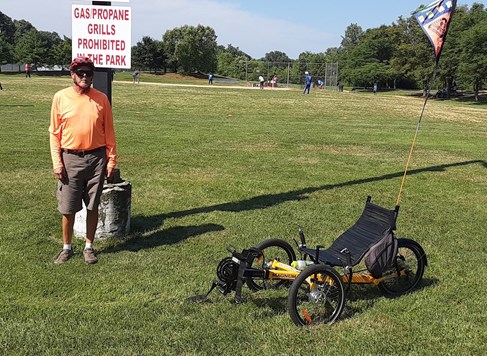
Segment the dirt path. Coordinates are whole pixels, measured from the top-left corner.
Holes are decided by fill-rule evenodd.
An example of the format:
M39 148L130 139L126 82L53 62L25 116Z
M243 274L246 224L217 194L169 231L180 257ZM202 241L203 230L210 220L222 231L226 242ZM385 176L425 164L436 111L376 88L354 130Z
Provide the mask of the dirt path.
M260 87L244 86L218 85L218 84L211 85L191 84L169 83L142 82L135 84L131 81L120 81L114 80L114 82L119 83L125 84L140 85L145 85L168 86L190 87L205 88L214 88L237 89L256 90L260 90ZM268 88L263 90L293 90L290 88L281 87L279 88L271 88L273 89Z

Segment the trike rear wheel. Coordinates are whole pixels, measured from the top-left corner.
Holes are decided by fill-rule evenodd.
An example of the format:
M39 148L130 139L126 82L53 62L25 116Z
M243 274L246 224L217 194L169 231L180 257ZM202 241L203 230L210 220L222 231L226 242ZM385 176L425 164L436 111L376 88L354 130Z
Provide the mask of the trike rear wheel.
M412 240L403 238L398 238L398 252L396 258L396 266L385 272L383 274L384 281L377 286L386 296L395 297L408 293L414 289L419 283L423 276L426 264L426 257L424 251L418 243Z
M281 239L276 238L263 241L254 247L262 252L262 256L253 260L251 264L251 268L262 269L267 263L278 258L280 262L290 265L296 258L295 252L289 243ZM289 281L280 280L276 281L258 279L249 276L246 281L249 288L255 291L273 288L277 288L284 285L290 285Z
M292 321L298 326L306 326L311 324L328 323L333 323L340 315L344 307L345 301L345 294L341 276L332 268L323 264L318 264L310 266L300 273L291 286L289 291L287 307Z

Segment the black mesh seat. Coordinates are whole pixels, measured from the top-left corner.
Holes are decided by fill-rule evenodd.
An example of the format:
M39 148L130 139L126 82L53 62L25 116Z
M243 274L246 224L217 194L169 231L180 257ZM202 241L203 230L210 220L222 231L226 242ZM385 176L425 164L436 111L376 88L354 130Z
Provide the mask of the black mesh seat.
M396 221L399 209L399 205L393 210L386 209L370 202L372 198L368 196L365 207L360 217L356 223L338 237L328 249L320 251L318 258L321 262L334 266L345 266L347 262L346 257L341 251L345 248L350 252L352 267L359 263L370 248L372 246L378 242L388 233L396 229ZM316 253L316 249L306 248L301 248L302 251L314 258Z

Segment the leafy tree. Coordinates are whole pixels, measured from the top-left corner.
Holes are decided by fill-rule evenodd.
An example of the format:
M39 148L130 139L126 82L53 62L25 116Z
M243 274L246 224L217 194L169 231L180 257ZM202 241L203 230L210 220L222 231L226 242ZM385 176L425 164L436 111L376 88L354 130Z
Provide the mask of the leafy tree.
M419 43L422 43L426 52L426 41L424 40L422 32L419 28L415 18L411 16L408 18L399 17L397 21L392 27L393 36L393 41L396 41L394 55L390 58L388 71L391 82L387 84L395 88L399 87L406 88L413 88L417 87L416 80L414 73L422 63L424 59L419 59L415 52Z
M310 72L313 78L317 80L325 78L326 70L326 64L328 61L326 53L314 53L307 51L299 54L297 61L293 61L290 76L291 81L297 83L304 83L305 79L305 71Z
M239 47L235 47L230 44L228 44L226 49L224 46L218 46L217 50L220 54L220 52L224 52L229 54L233 57L247 57L248 60L252 59L251 58L251 56L250 56L241 50L240 49Z
M175 71L181 69L187 73L198 71L205 72L211 72L217 70L217 44L215 31L210 27L199 25L197 27L186 25L185 26L166 31L163 37L164 49L168 56L168 65Z
M45 58L46 59L48 50L48 46L47 39L42 36L39 31L35 29L31 29L31 30L22 35L16 43L14 50L14 58L17 64L26 63L31 63L35 65L41 65L46 64Z
M22 36L32 30L35 30L35 27L29 22L25 20L15 20L13 21L15 28L14 38L15 42L19 41Z
M11 18L6 15L0 11L0 35L3 35L4 39L7 43L12 44L14 43L14 38L16 29L14 23Z
M0 64L5 64L13 61L13 57L12 50L14 44L15 26L11 18L1 12L0 13Z
M335 63L339 62L340 58L340 49L337 47L330 47L332 48L328 48L324 53L326 61L326 62L331 63Z
M468 15L468 21L473 25L464 32L459 42L459 47L461 52L460 57L460 61L458 67L458 73L463 83L472 85L475 95L475 100L478 101L479 97L479 93L487 79L487 12L482 4L474 4L471 9Z
M380 28L370 29L361 35L359 43L351 48L348 55L347 67L342 75L353 85L358 86L372 86L374 82L378 82L382 86L389 82L391 71L389 70L390 62L393 57L397 47L397 41L395 32L393 31L393 27L381 26Z
M393 74L393 80L400 83L400 87L411 88L421 87L425 96L434 66L434 58L431 45L413 16L406 19L400 17L396 25L396 29L399 37L399 41L394 54L390 61L390 66L389 71Z
M216 52L217 45L216 40L217 37L214 30L210 27L199 25L197 27L189 26L184 26L183 35L175 50L175 54L182 68L185 73L200 72L212 72L217 69Z
M262 74L270 80L273 76L277 77L278 81L283 82L287 81L288 65L292 60L288 57L286 53L278 51L272 51L265 54L261 61L266 62L261 66L260 73Z
M261 59L264 61L273 62L277 62L286 63L291 62L291 60L284 52L276 51L272 51L270 52L265 54L264 58Z
M167 70L167 63L166 65L167 56L165 52L164 51L163 42L161 41L156 41L158 40L155 41L156 45L156 51L154 57L154 62L155 68L160 69L162 69L165 74Z
M242 51L240 49L229 44L226 49L224 46L217 46L217 72L221 75L244 80L250 74L250 80L254 80L253 78L256 74L258 76L261 71L262 63L251 62L251 57Z
M134 66L140 68L147 68L152 71L152 70L156 71L159 69L166 69L165 56L163 48L163 45L161 41L154 40L148 36L144 36L136 45L132 47L132 61Z
M251 81L258 81L260 75L261 75L265 78L266 78L270 75L265 62L261 61L254 60L250 60L247 67L248 73L248 80Z
M235 58L231 53L224 51L218 51L217 56L217 73L224 76L236 77L237 71L236 72Z
M436 77L436 82L431 84L439 88L443 88L447 89L452 87L452 83L455 82L455 78L460 60L460 54L461 50L459 44L465 30L466 32L471 26L468 19L468 11L467 6L459 6L456 10L448 32L448 36L443 48ZM430 46L432 53L433 51L432 46ZM450 94L450 91L448 91L448 98Z
M171 30L167 30L163 36L163 45L164 51L168 56L167 60L167 64L169 68L170 68L175 72L177 72L180 65L176 52L176 50L183 37L183 27L175 28Z
M72 41L69 37L64 37L64 39L53 46L52 51L52 58L54 64L60 65L64 68L68 68L72 58Z
M63 42L58 34L55 32L39 31L40 43L45 43L46 48L45 55L41 60L41 63L49 66L53 66L57 64L64 64L64 62L59 62L57 57L55 48Z
M360 39L363 33L362 28L357 24L351 23L346 29L339 48L339 61L338 61L340 69L340 82L347 82L349 77L348 72L349 65L348 63L349 55L353 48L357 46L360 42Z
M52 66L56 64L59 64L55 49L62 41L58 34L55 32L37 31L35 27L21 36L16 43L14 49L14 58L17 63L31 63L38 66L41 65L47 65Z
M6 64L12 61L13 60L12 51L12 47L10 43L6 40L4 35L0 32L0 64Z
M342 36L341 47L344 51L349 51L360 43L361 35L362 37L363 32L362 28L357 24L351 24L346 28L344 36Z

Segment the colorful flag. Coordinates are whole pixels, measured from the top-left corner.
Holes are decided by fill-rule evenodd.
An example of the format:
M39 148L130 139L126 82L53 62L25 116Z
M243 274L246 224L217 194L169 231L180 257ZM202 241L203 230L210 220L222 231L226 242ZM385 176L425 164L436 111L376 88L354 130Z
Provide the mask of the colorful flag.
M429 39L434 48L437 63L438 63L445 40L446 36L456 5L456 0L437 0L424 7L421 7L413 14L421 27Z

